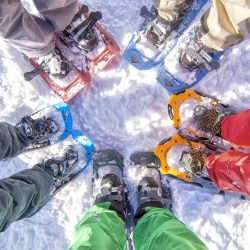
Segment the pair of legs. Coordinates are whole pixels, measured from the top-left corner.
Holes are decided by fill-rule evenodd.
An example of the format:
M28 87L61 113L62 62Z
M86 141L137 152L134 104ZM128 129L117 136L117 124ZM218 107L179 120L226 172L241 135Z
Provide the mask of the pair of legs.
M133 232L133 239L135 250L144 250L148 249L152 250L165 249L180 249L195 250L208 249L197 236L193 233L169 211L163 208L147 206L143 210L142 214L141 214ZM94 206L87 212L83 218L75 228L75 238L70 248L71 250L84 249L98 249L107 250L114 249L121 250L126 249L125 223L111 207L110 202L105 202Z
M84 249L101 249L105 250L114 249L126 249L126 222L131 224L132 218L125 218L126 213L127 201L125 197L125 186L123 178L123 173L124 169L123 158L117 151L110 149L97 151L93 158L93 172L94 177L93 192L95 199L94 205L91 209L87 211L83 218L78 224L75 229L75 237L70 248L71 250ZM203 242L182 223L168 210L163 207L171 207L171 199L170 190L165 186L166 195L164 193L159 172L151 167L155 166L153 152L144 152L142 153L135 153L130 156L131 163L138 173L137 180L134 184L136 189L137 203L133 203L135 229L133 231L133 241L134 249L207 249Z
M48 201L54 184L52 176L43 168L42 164L37 164L31 169L25 170L7 178L0 180L0 231L4 231L12 222L29 217L38 212L43 205ZM134 243L136 249L158 249L162 246L170 248L201 249L207 249L203 243L197 237L169 211L163 208L160 203L150 202L143 205L137 212L137 218L138 222L134 231ZM76 237L70 249L126 249L126 241L124 217L121 210L116 211L117 206L113 206L112 202L107 202L100 200L95 206L87 212L76 228ZM12 125L5 123L0 123L0 159L6 159L18 155L30 145L31 141L26 135L21 127Z
M83 164L83 163L78 156L80 152L71 145L65 151L64 156L49 159L33 166L33 168L19 172L7 178L0 180L0 232L5 230L12 222L31 216L40 210L51 197L51 196L60 186L77 164ZM40 117L34 119L28 116L23 117L19 123L14 126L6 123L0 123L0 160L2 160L14 157L21 153L27 149L35 148L42 145L49 145L50 137L56 135L59 130L59 121L54 121L52 117L46 117L44 114Z
M247 153L233 150L229 150L220 154L211 155L208 157L206 166L209 176L216 185L220 190L229 191L241 192L250 195L250 184L249 180L250 176L250 153ZM244 111L238 112L236 114L227 116L222 120L221 125L221 136L226 140L237 146L246 148L250 149L250 109Z
M41 164L37 164L31 169L24 170L7 178L0 180L0 232L5 230L12 222L29 217L36 213L47 202L53 187L53 179L41 166ZM21 127L15 126L5 123L0 123L0 158L1 160L13 157L21 153L31 144L31 140L25 134Z
M250 0L213 0L212 6L205 13L201 19L201 40L202 44L217 51L222 51L231 46L240 42L248 36L250 31L249 27L250 19ZM157 9L159 16L167 21L172 21L178 13L178 8L181 4L188 0L154 0L154 4Z
M78 0L57 0L53 1L47 0L33 0L34 3L40 15L39 17L31 14L24 8L20 0L2 0L0 7L0 36L10 44L21 52L30 57L37 57L44 56L50 53L54 50L55 44L53 37L54 32L63 31L69 24L77 11L78 5Z

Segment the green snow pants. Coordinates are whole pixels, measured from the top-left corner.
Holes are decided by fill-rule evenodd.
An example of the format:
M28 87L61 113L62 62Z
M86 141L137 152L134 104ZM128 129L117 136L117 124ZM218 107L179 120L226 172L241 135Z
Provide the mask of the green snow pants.
M145 213L139 220L133 232L133 238L135 250L160 250L158 249L171 250L207 250L207 248L202 241L181 222L169 211L163 208L149 207L145 207ZM75 228L75 238L69 250L125 250L126 246L125 223L117 214L116 212L109 209L111 203L106 202L95 205L91 208Z

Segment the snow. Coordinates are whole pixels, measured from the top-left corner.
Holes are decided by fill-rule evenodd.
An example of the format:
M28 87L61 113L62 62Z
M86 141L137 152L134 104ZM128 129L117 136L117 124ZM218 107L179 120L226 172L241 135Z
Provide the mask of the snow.
M175 132L167 115L167 102L170 95L156 81L156 68L149 71L138 71L120 57L116 64L94 77L92 83L76 97L69 102L73 115L75 129L79 129L88 135L93 141L97 149L115 148L124 155L127 173L129 177L129 155L135 151L153 150L157 143ZM233 195L223 196L210 193L176 180L171 180L174 202L174 213L182 221L206 243L209 249L216 250L233 250L250 249L249 235L250 231L250 206L249 201L240 200ZM74 227L81 218L86 210L92 206L91 165L85 173L60 192L40 211L32 217L12 224L5 232L0 234L0 249L14 250L22 248L26 250L41 249L67 249L73 237ZM23 116L31 113L41 108L61 101L44 82L39 76L30 82L25 82L23 76L24 72L32 69L19 52L7 45L4 41L0 41L0 76L1 92L0 105L2 109L0 120L5 122L14 123ZM241 110L248 108L250 99L250 74L249 70L250 60L250 38L225 53L226 61L217 72L211 72L197 87L200 91L214 95ZM125 49L133 33L139 25L142 19L138 17L141 6L145 4L150 7L152 0L126 0L122 1L108 0L87 0L83 3L103 12L103 18L102 22L114 36L122 50ZM39 150L24 154L13 159L0 162L0 178L5 178L17 172L30 167L46 156L46 150ZM34 11L34 7L30 0L23 0L26 8Z

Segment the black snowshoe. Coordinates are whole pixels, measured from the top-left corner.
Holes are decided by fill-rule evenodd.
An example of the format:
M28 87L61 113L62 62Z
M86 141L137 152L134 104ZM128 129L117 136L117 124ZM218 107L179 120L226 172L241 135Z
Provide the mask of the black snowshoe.
M158 170L159 164L156 157L153 152L139 152L131 155L130 158L131 163L136 167L141 168L142 177L138 184L137 189L137 194L138 206L136 214L136 217L138 217L144 208L148 206L157 207L167 208L167 209L171 210L172 206L172 201L170 185L167 179L163 179L163 178Z
M123 161L123 157L116 151L112 149L105 150L101 150L96 152L93 157L93 164L94 178L93 182L94 188L93 186L94 191L95 203L96 204L104 202L111 202L111 209L115 210L122 219L125 220L126 201L125 196L125 185L123 179L123 167L124 169Z

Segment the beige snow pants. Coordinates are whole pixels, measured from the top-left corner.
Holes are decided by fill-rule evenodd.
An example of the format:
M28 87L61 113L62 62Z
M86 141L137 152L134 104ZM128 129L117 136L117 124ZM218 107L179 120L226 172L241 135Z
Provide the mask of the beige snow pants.
M31 14L26 11L20 0L0 0L0 36L9 44L28 56L33 57L46 55L54 49L55 43L53 39L53 33L56 31L63 31L71 21L77 10L78 4L78 0L32 0L40 15L39 17Z
M201 20L202 24L203 35L201 39L203 44L211 48L221 51L232 45L236 44L240 42L249 35L250 31L250 0L213 0L213 3L210 9L206 11ZM157 9L160 16L168 21L172 21L174 10L185 0L154 0L154 4Z

